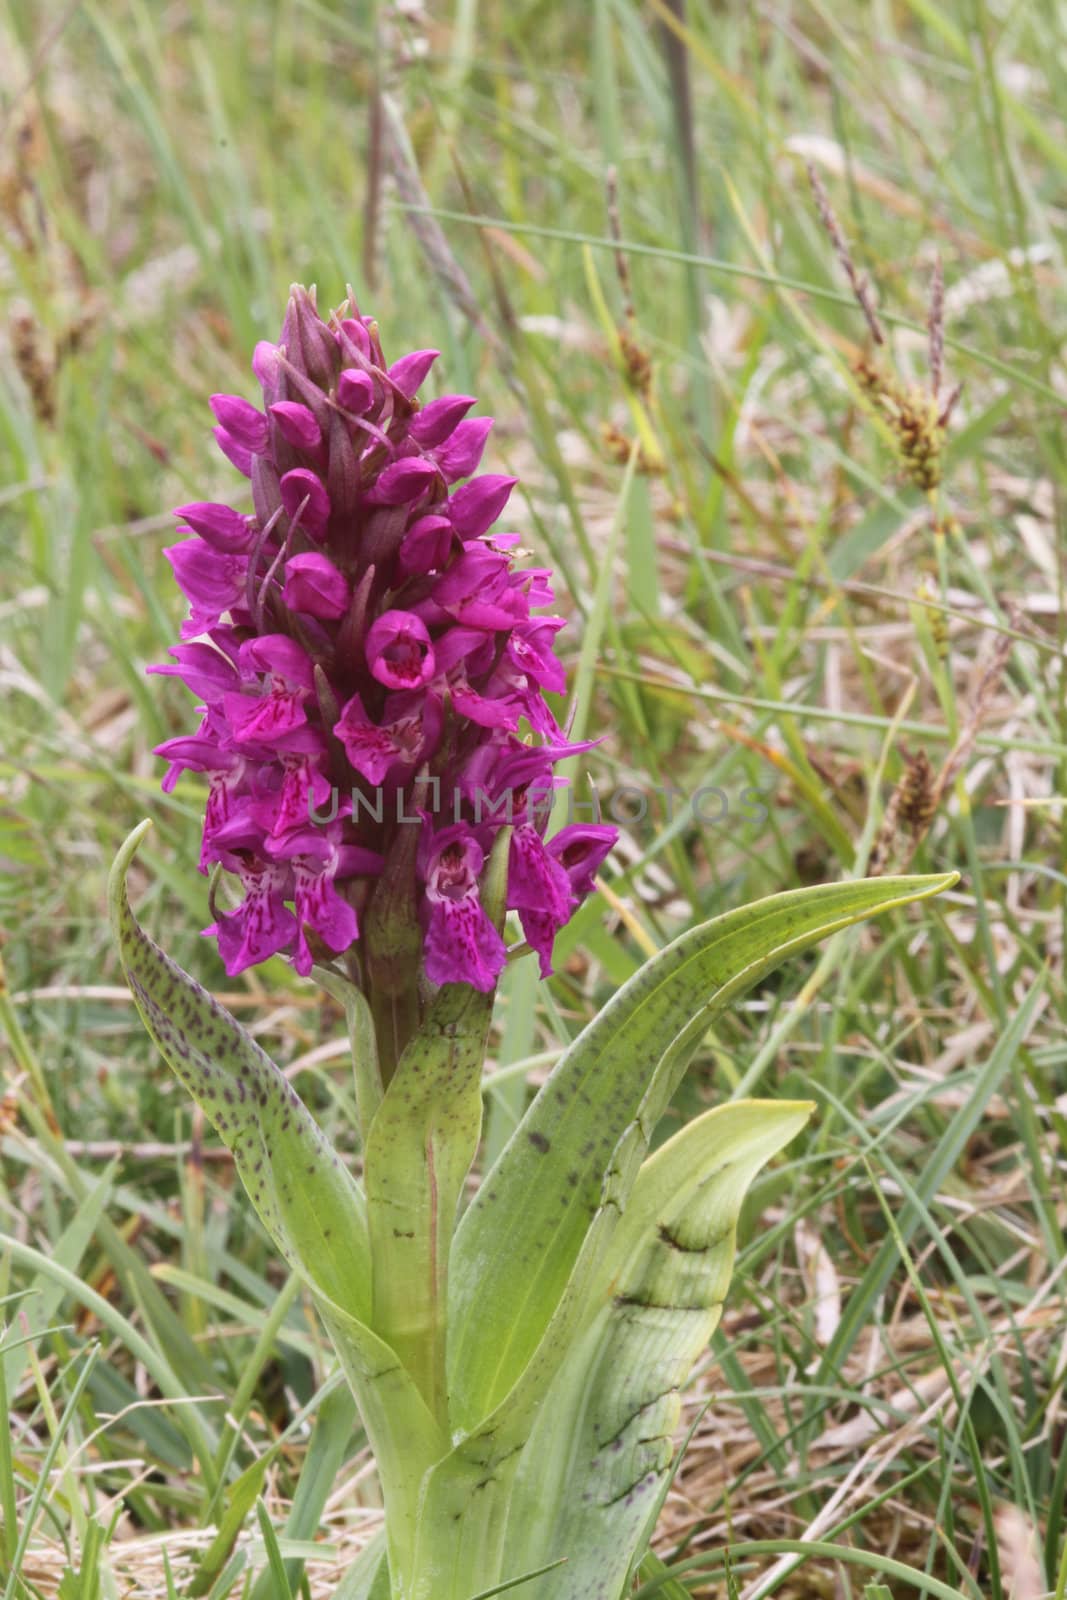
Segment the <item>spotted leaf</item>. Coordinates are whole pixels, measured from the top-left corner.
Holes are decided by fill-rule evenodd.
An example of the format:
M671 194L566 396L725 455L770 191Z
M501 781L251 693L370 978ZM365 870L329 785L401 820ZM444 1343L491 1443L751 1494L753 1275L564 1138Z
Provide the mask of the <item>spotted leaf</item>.
M145 1026L173 1071L205 1114L228 1149L256 1211L279 1251L321 1294L359 1320L366 1320L370 1306L370 1258L364 1200L358 1185L279 1068L223 1007L168 957L140 927L130 907L125 876L148 826L146 821L130 834L116 858L108 885L111 914L124 971Z

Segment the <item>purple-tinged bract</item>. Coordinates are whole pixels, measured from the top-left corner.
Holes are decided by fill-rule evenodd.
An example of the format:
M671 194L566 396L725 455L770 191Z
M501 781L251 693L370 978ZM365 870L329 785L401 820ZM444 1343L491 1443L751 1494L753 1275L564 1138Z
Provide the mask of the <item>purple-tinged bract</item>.
M166 552L191 609L171 663L151 670L181 677L202 704L199 730L158 747L171 763L166 788L187 768L209 778L200 870L220 865L242 886L240 904L217 912L213 932L229 974L283 952L304 975L315 962L346 955L351 970L389 994L415 989L418 972L398 973L395 953L421 943L423 973L432 985L462 981L486 992L494 987L507 958L501 930L482 901L486 869L498 830L511 824L506 897L548 975L555 934L594 887L594 876L614 842L614 829L595 824L569 826L545 842L557 761L589 746L568 744L543 694L565 688L554 644L562 619L532 613L552 601L549 572L514 567L511 536L490 533L516 481L496 473L475 477L492 421L467 415L475 400L449 394L420 405L416 395L438 353L422 349L387 365L374 321L348 304L324 321L307 291L293 288L279 345L258 344L252 366L263 392L263 410L239 396L212 396L218 446L251 484L253 514L202 501L178 509L186 539Z

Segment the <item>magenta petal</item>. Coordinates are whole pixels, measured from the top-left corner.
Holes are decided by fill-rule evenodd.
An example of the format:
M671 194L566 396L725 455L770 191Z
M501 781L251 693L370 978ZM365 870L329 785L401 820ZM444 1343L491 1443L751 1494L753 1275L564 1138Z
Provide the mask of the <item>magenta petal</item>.
M407 715L378 724L368 717L360 697L357 693L346 704L334 729L354 770L372 784L381 785L391 771L399 765L412 769L421 758L432 731L433 718L415 714L414 709Z
M352 768L370 783L377 785L382 783L388 770L397 760L398 750L391 731L376 724L367 716L360 697L357 693L346 704L333 730L343 747Z
M223 694L239 688L239 677L233 665L214 646L201 642L193 642L173 647L169 653L175 658L173 663L150 665L145 671L150 675L177 676L201 700L209 705L221 702Z
M276 750L281 740L306 724L307 719L302 699L299 695L285 691L271 691L262 696L231 694L225 697L223 704L235 747L247 750L248 754L261 756L265 747Z
M438 477L438 472L434 462L425 457L414 456L403 458L386 467L380 475L370 497L375 504L394 506L409 504L423 494Z
M518 479L504 475L486 474L454 490L448 501L448 512L457 533L462 539L474 539L485 533L502 512Z
M225 863L229 869L244 872L248 853L259 854L263 841L263 830L259 819L253 814L254 808L247 796L242 796L241 803L231 809L226 818L217 823L213 831L214 856Z
M607 824L572 824L561 829L548 842L546 848L549 854L557 860L569 878L574 893L581 899L593 892L595 875L617 841L618 829Z
M306 931L309 927L336 954L347 950L358 938L358 923L355 910L337 890L331 873L298 863L294 863L294 897L298 930L293 963L297 972L304 976L311 975L313 957L306 939Z
M198 870L207 875L212 863L218 859L215 839L219 831L226 826L235 808L241 804L240 788L245 762L240 760L238 766L231 772L213 772L210 777Z
M351 598L349 586L344 577L327 557L316 552L310 552L291 557L285 567L284 602L290 609L325 620L336 620L347 612Z
M528 603L524 595L509 584L510 571L508 558L479 543L472 543L465 546L462 554L434 585L434 599L439 606L464 625L494 629L509 629L528 617Z
M467 659L489 642L492 651L494 644L492 636L482 629L452 625L435 643L435 658L437 672L447 672L459 662ZM468 672L474 669L468 665Z
M267 447L268 431L267 420L258 409L242 397L217 393L211 397L209 403L217 421L238 444L255 453L263 453Z
M179 736L154 747L153 753L191 770L202 772L225 769L238 764L240 758L231 752L223 751L214 739L196 736Z
M495 630L511 629L526 619L528 612L523 599L512 591L506 591L499 596L485 595L474 592L456 599L445 607L453 617L467 626Z
M562 866L548 853L540 836L532 826L524 824L515 828L512 834L509 852L507 903L513 909L525 908L544 912L560 926L568 920L575 903L569 878Z
M363 847L342 845L336 848L337 864L334 876L338 879L345 879L353 877L380 877L384 867L384 857L378 852Z
M477 418L460 422L447 443L434 453L446 482L453 483L475 472L481 460L489 433L493 425L493 418Z
M430 680L435 673L435 656L426 626L421 619L411 613L396 610L383 613L370 628L366 641L366 660L372 675L384 686L399 690L416 688Z
M413 397L440 353L440 351L428 349L414 352L400 359L389 368L388 376L397 389L408 399Z
M563 624L561 619L542 619L536 622L516 627L508 639L507 651L517 668L546 690L563 694L566 689L566 676L562 664L554 653L554 635Z
M248 552L255 542L257 530L253 519L240 513L227 505L207 502L196 502L176 509L174 514L185 522L193 532L199 535L216 550L229 554Z
M301 646L284 634L276 633L249 639L240 647L239 664L243 674L268 673L282 680L287 685L310 691L314 685L314 668L310 657Z
M557 923L548 914L527 909L519 911L519 918L527 943L539 956L539 972L542 979L549 978L553 974L552 955L556 935L559 930Z
M476 894L458 901L442 900L430 906L425 944L425 967L428 980L435 985L454 982L466 983L482 992L491 992L506 963L506 947L485 912Z
M343 409L357 416L361 416L370 409L374 402L374 383L370 374L358 369L344 369L339 376L337 384L337 400Z
M371 342L369 333L365 324L362 320L354 318L343 318L340 324L344 337L350 342L354 349L368 359L371 355Z
M506 962L506 948L480 902L477 879L485 858L479 844L462 824L445 830L422 847L425 860L427 919L425 947L426 974L432 983L465 982L486 993L492 989Z
M476 397L457 395L439 397L425 405L411 421L409 428L410 435L424 449L433 449L444 444L452 435L469 410L476 402Z
M318 451L322 443L322 433L318 422L309 407L297 402L284 401L270 405L269 412L283 437L293 448L309 453Z
M534 610L551 603L555 598L551 583L552 573L550 569L525 569L512 573L509 581L512 587L522 592L526 596L529 609Z
M528 686L520 691L516 691L516 696L531 727L549 741L558 741L562 736L562 731L556 718L539 689L535 686Z
M179 586L188 599L196 605L221 614L243 600L248 562L246 557L239 555L226 555L214 549L201 538L191 538L163 551L172 566Z
M317 475L309 469L298 468L284 474L280 481L281 498L286 512L291 519L299 518L299 524L311 537L320 538L325 534L331 511L330 501L325 487Z
M479 695L465 681L450 681L449 688L453 705L459 715L480 726L491 729L515 730L521 721L523 706L513 698L491 698Z
M593 890L595 874L617 840L617 829L607 825L593 824L573 824L559 831L545 846L546 858L557 862L568 882L572 896L571 907L566 916L559 916L559 902L551 906L547 899L537 906L533 885L541 866L535 865L531 877L532 854L524 863L516 864L515 839L531 830L515 829L509 861L509 904L518 905L520 919L527 942L538 952L542 979L552 974L551 955L556 934L573 913L573 908ZM520 842L519 851L526 853L526 842ZM514 880L516 898L511 898Z
M284 373L278 348L268 341L260 341L255 348L252 361L252 369L263 390L265 403L269 405L278 399L284 392Z
M288 872L283 868L265 866L259 870L249 869L241 875L247 891L245 901L234 912L220 914L215 929L220 955L230 977L288 947L297 931L296 919L284 904Z
M267 800L255 803L256 815L268 829L264 846L266 853L273 858L281 858L296 852L279 847L308 828L311 808L319 812L329 802L332 791L329 780L318 768L313 759L293 753L284 757L284 775L280 789Z
M212 431L220 450L240 473L247 478L251 478L253 452L234 438L223 426L218 426Z
M399 551L399 564L405 575L423 574L444 566L451 550L454 535L452 523L446 516L428 514L419 518L408 528Z

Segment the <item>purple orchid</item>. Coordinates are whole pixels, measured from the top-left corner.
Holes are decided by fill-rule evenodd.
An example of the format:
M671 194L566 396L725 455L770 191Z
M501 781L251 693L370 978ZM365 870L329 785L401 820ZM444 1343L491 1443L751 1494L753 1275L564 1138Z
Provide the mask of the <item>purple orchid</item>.
M507 956L502 940L479 899L479 877L484 861L483 851L469 828L462 822L435 836L431 833L423 852L422 873L425 883L424 920L426 929L425 962L429 980L438 984L455 980L457 963L462 966L462 979L483 992L493 988Z
M279 344L258 344L252 366L263 392L263 410L237 395L211 397L219 448L251 483L253 514L208 501L179 508L184 540L166 552L191 610L169 663L149 670L180 677L200 701L200 727L157 748L170 763L164 788L189 769L209 778L200 870L220 865L243 886L241 904L218 912L211 930L230 975L281 952L305 975L316 961L344 958L351 974L391 994L416 989L417 972L402 973L384 952L421 940L423 973L432 985L462 981L489 992L507 961L502 931L481 900L485 868L499 828L511 825L506 900L548 974L555 935L589 893L616 831L601 825L568 827L545 841L556 762L590 746L568 744L544 696L566 687L554 644L563 619L533 613L552 602L549 571L514 567L516 536L491 532L517 480L500 474L475 476L492 423L470 415L473 397L447 394L420 406L416 394L439 352L422 349L387 365L374 321L348 305L324 320L304 289L293 288Z
M370 627L366 640L367 663L372 674L381 684L393 689L417 689L430 682L435 674L435 657L428 630L418 615L397 610L390 610L381 615Z

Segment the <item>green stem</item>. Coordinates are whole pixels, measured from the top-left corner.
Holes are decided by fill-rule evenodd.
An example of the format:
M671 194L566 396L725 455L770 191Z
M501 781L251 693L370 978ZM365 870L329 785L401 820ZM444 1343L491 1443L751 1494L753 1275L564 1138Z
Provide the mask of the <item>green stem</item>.
M492 998L461 984L445 985L395 1067L366 1138L365 1187L372 1257L373 1329L393 1349L416 1385L436 1423L448 1434L445 1340L448 1264L459 1199L479 1143L482 1112L481 1077ZM378 1024L383 1080L394 1040L384 1037Z
M418 991L413 988L397 994L371 992L370 1004L378 1050L378 1065L382 1088L388 1088L404 1051L416 1032L420 1019Z

